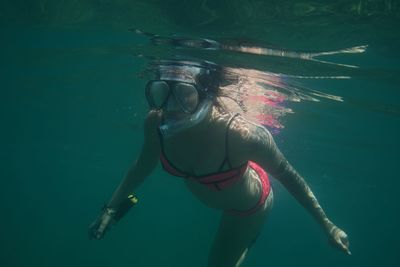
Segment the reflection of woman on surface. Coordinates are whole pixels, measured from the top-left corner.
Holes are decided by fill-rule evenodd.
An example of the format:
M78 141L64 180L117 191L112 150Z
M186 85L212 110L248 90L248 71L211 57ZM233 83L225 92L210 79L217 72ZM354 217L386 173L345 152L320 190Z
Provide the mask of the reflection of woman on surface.
M223 72L214 65L209 63L182 62L174 61L159 61L155 69L156 79L149 82L146 87L146 96L151 108L144 125L145 139L140 157L132 166L98 219L91 225L89 234L92 238L101 239L109 225L116 221L114 217L129 194L142 183L160 161L164 169L172 175L183 177L188 189L206 205L223 211L220 225L209 255L209 267L229 267L239 266L251 245L259 234L273 203L273 194L267 172L279 180L285 187L311 214L322 227L329 239L336 247L349 254L347 235L329 220L306 182L287 161L277 147L270 133L266 128L251 122L239 115L231 112L221 100L220 89Z

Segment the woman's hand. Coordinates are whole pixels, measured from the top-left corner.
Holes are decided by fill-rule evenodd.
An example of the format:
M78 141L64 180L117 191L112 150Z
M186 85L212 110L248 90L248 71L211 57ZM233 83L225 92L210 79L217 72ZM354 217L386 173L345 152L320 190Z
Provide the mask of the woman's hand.
M102 212L98 218L89 226L89 230L88 235L89 235L89 239L102 239L104 236L107 230L109 230L112 224L115 222L113 218L113 210L109 208L104 208L103 207Z
M328 233L330 241L333 246L341 250L346 253L346 254L351 255L351 253L349 249L349 242L347 234L341 229L334 225L332 225Z

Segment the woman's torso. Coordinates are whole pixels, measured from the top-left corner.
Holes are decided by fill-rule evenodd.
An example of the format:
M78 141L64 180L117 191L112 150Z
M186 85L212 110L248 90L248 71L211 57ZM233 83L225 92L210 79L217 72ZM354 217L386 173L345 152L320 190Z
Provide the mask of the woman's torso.
M208 125L199 129L194 128L167 139L163 139L161 143L164 157L181 171L192 176L200 176L205 175L219 171L223 173L231 169L241 168L243 165L247 165L247 159L240 158L240 147L244 145L244 142L232 142L232 135L236 128L232 126L237 118L232 119L232 115L226 115L220 119L212 122ZM195 177L189 178L185 178L185 184L196 197L205 204L210 207L220 209L228 209L245 210L254 205L259 199L262 188L256 172L252 168L247 168L241 178L232 184L220 190L213 190L197 181Z

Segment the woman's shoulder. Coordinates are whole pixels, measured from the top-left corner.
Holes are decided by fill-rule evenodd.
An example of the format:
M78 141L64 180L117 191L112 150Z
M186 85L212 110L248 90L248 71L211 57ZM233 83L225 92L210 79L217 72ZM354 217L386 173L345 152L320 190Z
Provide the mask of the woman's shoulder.
M264 144L270 144L272 139L272 135L264 126L254 123L251 121L240 115L235 117L231 124L229 134L229 145L232 152L232 155L236 157L237 162L241 162L243 161L250 160L255 151L260 149L261 147L265 147Z
M229 132L229 137L237 141L249 141L260 135L269 134L268 130L263 126L255 123L247 119L246 117L239 113L226 112L216 108L212 110L211 120L217 128L226 128Z
M248 119L244 115L240 113L227 112L224 110L214 108L212 112L211 119L213 126L224 131L228 131L229 139L234 140L234 143L239 142L237 143L253 141L262 138L270 137L271 135L267 128Z
M268 133L268 130L266 128L247 119L241 115L237 115L231 123L230 128L231 135L237 139L239 139L245 141L249 141L262 134Z

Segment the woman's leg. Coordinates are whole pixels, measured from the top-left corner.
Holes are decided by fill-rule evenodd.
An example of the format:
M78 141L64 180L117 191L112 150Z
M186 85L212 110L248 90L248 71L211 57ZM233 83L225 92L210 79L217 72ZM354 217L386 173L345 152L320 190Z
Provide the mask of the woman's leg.
M248 250L259 234L265 222L267 215L272 207L273 197L272 189L263 207L255 213L251 215L243 217L231 214L225 211L222 216L219 228L210 252L208 267L238 267L244 259Z

